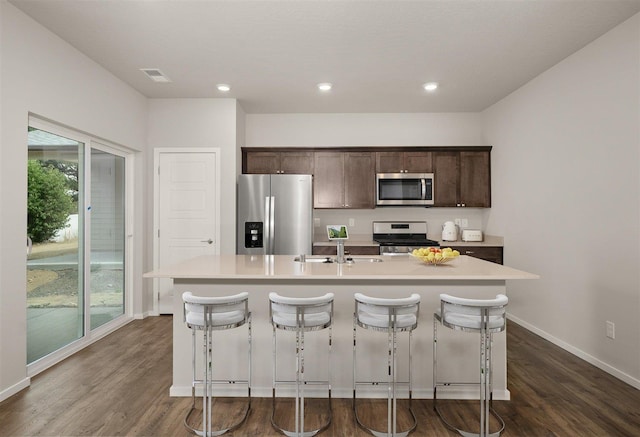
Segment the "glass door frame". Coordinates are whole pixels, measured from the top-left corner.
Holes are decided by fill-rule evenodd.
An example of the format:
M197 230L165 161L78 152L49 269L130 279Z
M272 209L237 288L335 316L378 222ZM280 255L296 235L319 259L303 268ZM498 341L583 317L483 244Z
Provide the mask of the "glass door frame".
M85 205L91 205L91 162L92 148L124 159L125 165L124 172L125 176L124 203L124 260L123 264L124 274L124 289L123 314L106 323L91 330L91 301L90 297L91 291L90 283L91 275L88 271L91 267L91 238L86 238L87 242L84 249L84 256L85 276L84 280L85 294L84 308L85 314L85 333L101 333L105 331L102 336L114 331L110 327L114 325L119 326L119 320L123 317L133 318L132 274L133 268L132 260L133 212L132 192L133 170L133 154L123 150L106 141L91 138L84 155L87 183L88 189L85 189ZM89 219L85 221L85 234L91 237L91 226L90 213Z
M124 325L130 322L133 318L133 229L134 219L133 215L134 171L135 164L133 151L113 143L41 118L29 113L28 126L78 141L84 145L81 154L84 160L83 167L84 173L77 178L84 180L81 204L78 209L78 214L82 214L82 228L79 233L79 245L81 245L82 261L78 268L82 270L83 306L83 320L84 332L82 336L57 350L27 365L27 375L31 377L36 375ZM90 289L91 243L91 218L88 209L91 204L91 152L92 148L124 158L125 175L124 204L125 213L124 228L124 304L123 314L91 331Z

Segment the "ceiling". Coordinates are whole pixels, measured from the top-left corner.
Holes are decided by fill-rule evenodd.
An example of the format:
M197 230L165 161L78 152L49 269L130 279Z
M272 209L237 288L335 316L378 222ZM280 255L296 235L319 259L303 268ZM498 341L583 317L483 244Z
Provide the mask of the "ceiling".
M9 0L12 4L148 98L237 98L246 113L391 112L475 112L485 109L639 11L640 0L514 0L334 1L305 0L289 1L141 0ZM139 69L156 67L172 80L168 83L154 83ZM421 85L434 80L441 85L434 93L425 92ZM319 92L316 85L321 82L334 83L331 92ZM216 89L216 83L231 84L232 90L225 94Z

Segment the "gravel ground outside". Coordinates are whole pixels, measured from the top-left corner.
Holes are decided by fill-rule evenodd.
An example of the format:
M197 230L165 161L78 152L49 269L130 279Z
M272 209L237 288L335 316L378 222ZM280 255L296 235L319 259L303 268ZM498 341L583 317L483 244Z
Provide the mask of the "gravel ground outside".
M27 306L33 308L56 307L75 307L79 306L78 293L78 284L79 280L77 268L48 268L44 266L29 267L27 271ZM123 304L123 271L119 269L98 268L91 272L91 306L118 306ZM47 243L35 245L29 259L40 259L73 253L77 252L77 241L59 243Z

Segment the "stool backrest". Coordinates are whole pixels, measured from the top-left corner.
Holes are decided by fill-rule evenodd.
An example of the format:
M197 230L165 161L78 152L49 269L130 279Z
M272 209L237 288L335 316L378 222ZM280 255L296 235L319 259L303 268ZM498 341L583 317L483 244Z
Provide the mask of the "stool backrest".
M405 330L411 330L416 328L418 322L420 302L420 295L414 294L406 298L378 298L367 296L361 293L355 293L355 314L356 322L361 326L369 329L382 330L394 329Z
M269 293L270 307L270 318L272 323L277 327L281 329L290 330L300 329L309 330L317 330L326 328L332 324L333 316L333 307L334 293L327 293L322 296L306 298L298 298L282 296L274 292Z
M244 292L229 296L215 297L194 296L191 292L185 292L182 296L184 307L184 319L189 327L203 329L228 329L240 326L246 323L250 316L250 312L248 306L248 292Z
M443 325L453 329L476 332L484 329L490 332L499 332L504 330L506 326L506 306L508 303L508 299L506 295L500 294L493 299L472 299L462 298L445 294L440 294L441 305L440 312Z

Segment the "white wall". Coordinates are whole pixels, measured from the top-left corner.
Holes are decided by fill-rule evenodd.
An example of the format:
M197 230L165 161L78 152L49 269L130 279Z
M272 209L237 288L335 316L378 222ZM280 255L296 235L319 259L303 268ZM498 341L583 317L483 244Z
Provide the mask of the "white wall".
M488 215L487 231L505 236L505 264L540 274L539 281L518 281L510 285L509 315L533 330L640 388L640 285L638 269L640 262L639 226L640 220L640 15L637 15L566 59L484 112L485 140L494 146L492 156L492 184L493 206ZM615 341L605 337L605 321L615 322Z
M0 1L1 47L1 117L2 128L0 132L0 205L0 302L0 401L29 383L26 374L26 256L25 252L27 179L26 174L28 116L30 112L63 124L136 150L145 150L146 99L5 1ZM143 223L140 219L133 225L137 252L141 252L142 246L141 231ZM134 286L141 287L142 262L138 258L134 264ZM137 198L142 198L143 180L141 176L135 181ZM137 202L136 217L142 217L141 202ZM136 159L139 164L137 175L142 175L141 159ZM133 311L141 311L139 299Z
M275 146L301 146L305 147L338 146L451 146L484 145L482 134L482 119L479 113L435 113L373 114L247 114L246 127L246 147Z
M486 145L482 133L481 115L477 113L430 113L372 114L247 114L246 119L246 147L278 146L297 147L351 146L453 146ZM352 234L371 234L371 222L375 220L414 220L427 221L430 237L438 238L443 221L465 217L469 222L469 228L483 228L484 209L437 208L377 208L372 210L316 210L313 217L317 219L315 231L324 234L325 224L348 223L349 218L354 218L355 226L350 229Z
M153 187L153 150L157 148L206 147L221 148L221 209L220 214L221 224L221 253L235 253L235 184L237 167L237 138L238 134L236 129L237 117L241 117L243 113L235 99L149 99L148 138L150 157L147 163L147 182L149 187ZM154 207L153 196L149 195L145 205L148 215L146 220L148 240L146 269L151 271L153 256L153 215ZM147 280L150 287L152 280Z

